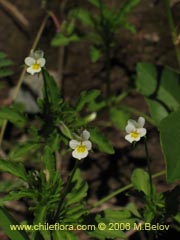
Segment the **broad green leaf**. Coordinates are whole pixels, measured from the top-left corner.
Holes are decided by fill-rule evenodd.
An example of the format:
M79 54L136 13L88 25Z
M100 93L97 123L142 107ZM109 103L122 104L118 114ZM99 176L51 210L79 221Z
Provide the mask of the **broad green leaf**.
M22 127L26 124L26 119L24 115L19 111L18 110L16 106L12 106L8 107L5 107L0 109L0 119L2 119L7 120L16 125L16 126L21 128Z
M96 144L97 144L98 147L101 152L102 150L102 152L110 154L114 154L114 149L112 145L104 136L98 128L95 128L90 131L91 137L92 142Z
M101 55L101 50L93 46L90 48L90 56L92 63L95 63L100 59Z
M180 179L180 120L179 122L180 116L180 110L179 110L175 112L170 114L170 115L161 121L160 126L160 132L161 144L164 156L166 160L167 174L167 181L169 182L173 182Z
M138 63L137 66L137 70L136 68L137 74L137 81L136 79L137 90L141 92L143 95L147 97L154 93L156 89L157 81L157 74L155 66L153 64L145 63Z
M0 171L2 171L10 173L13 175L18 177L24 180L25 181L27 181L27 174L23 165L20 163L15 162L7 160L0 160Z
M117 127L118 129L122 129L124 130L127 124L127 122L130 118L130 114L126 111L122 109L113 107L110 110L110 117L112 121L116 128Z
M179 107L180 103L180 99L179 92L180 92L179 77L178 73L171 69L166 67L166 68L155 67L154 65L146 63L139 63L137 66L137 82L136 82L138 90L144 95L149 106L150 112L153 119L158 126L161 121L164 118L172 111L176 111Z
M139 191L145 192L143 193L146 195L150 195L150 181L148 173L143 170L143 169L138 168L134 170L132 175L131 178L132 183L135 188Z
M19 223L8 213L6 209L0 207L0 226L7 235L11 240L29 240L29 238L26 232L22 230L21 231L15 230L17 231L12 231L10 227L12 225L18 225Z

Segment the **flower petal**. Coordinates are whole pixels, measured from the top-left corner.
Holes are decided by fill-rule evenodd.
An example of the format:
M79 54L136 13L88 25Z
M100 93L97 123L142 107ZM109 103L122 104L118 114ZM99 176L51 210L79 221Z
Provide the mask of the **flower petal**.
M88 140L84 141L82 143L83 147L84 146L88 149L86 150L91 150L92 146L92 143Z
M85 129L82 133L82 136L83 140L88 140L90 136L90 133L86 130Z
M35 59L31 57L26 57L24 61L26 62L24 63L28 66L32 66L35 62Z
M138 128L137 131L140 135L140 137L142 137L146 135L147 131L145 128Z
M80 144L81 143L76 140L71 140L69 143L69 145L72 149L76 149L76 147L80 145Z
M72 153L72 156L77 159L80 160L87 157L88 153L88 152L87 148L84 152L78 152L76 148Z
M132 132L136 130L134 129L136 129L134 125L133 126L131 122L129 125L129 122L125 129L127 133L131 133Z
M138 120L138 124L139 128L143 128L143 127L145 123L145 119L143 117L139 117Z
M38 65L39 63L41 67L45 67L44 66L46 62L45 58L39 58L37 61Z
M125 136L125 138L128 142L132 143L134 141L139 141L141 137L139 136L135 138L132 137L131 134L129 134Z
M125 136L125 138L128 142L132 143L134 140L135 139L131 137L131 134L129 134Z

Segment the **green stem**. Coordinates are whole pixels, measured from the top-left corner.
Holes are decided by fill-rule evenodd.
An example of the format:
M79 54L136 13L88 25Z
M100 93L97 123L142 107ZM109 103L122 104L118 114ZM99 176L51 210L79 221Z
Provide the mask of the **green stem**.
M145 149L147 161L148 172L149 176L150 184L150 195L152 198L153 192L153 188L152 177L152 173L151 169L150 160L148 148L146 138L145 139L144 143L145 141Z
M174 21L172 14L169 0L164 0L164 4L166 9L167 16L170 30L173 44L175 47L176 55L179 67L180 67L180 48L179 44L176 44L176 42L178 38L178 34Z
M46 15L42 22L37 34L30 51L31 51L31 50L36 48L41 37L43 31L45 27L47 20L49 16L50 15ZM15 92L12 98L12 101L15 101L18 95L22 84L26 73L26 69L27 67L25 66L22 71L17 84L16 87ZM4 120L2 126L0 134L0 147L1 147L4 136L5 131L7 126L8 121L6 120Z
M56 211L55 215L54 220L58 220L57 219L61 211L62 207L62 205L65 199L67 194L68 194L70 186L72 182L72 180L74 176L76 170L78 166L79 160L76 159L76 161L73 169L70 176L69 177L67 181L67 183L62 196L60 199L57 210Z
M98 206L112 198L117 195L127 190L132 188L133 186L133 184L129 184L123 187L118 189L112 193L98 201L94 204L93 205L92 207L94 208L98 207ZM162 171L157 173L153 175L152 174L152 178L155 178L163 175L167 172L164 170Z

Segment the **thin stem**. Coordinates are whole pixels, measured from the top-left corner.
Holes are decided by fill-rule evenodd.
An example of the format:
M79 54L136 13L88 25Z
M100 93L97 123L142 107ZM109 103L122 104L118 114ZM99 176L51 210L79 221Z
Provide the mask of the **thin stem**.
M150 195L152 198L153 192L153 188L152 177L152 173L151 169L150 160L148 148L146 138L145 139L144 143L145 141L145 149L147 161L148 172L149 176L150 184Z
M97 207L103 203L107 201L117 195L127 190L132 188L133 186L133 184L129 184L123 187L118 189L112 193L98 201L94 204L93 203L92 208L96 208ZM152 178L156 178L160 176L165 175L166 171L164 170L162 171L157 173L153 175L152 174Z
M175 47L176 55L179 67L180 67L180 48L179 44L176 44L176 42L178 38L178 34L174 21L172 14L169 0L164 0L164 4L166 9L168 21L171 34L173 44Z
M55 220L57 219L60 212L62 208L62 205L65 199L67 194L68 194L70 186L72 182L72 180L74 176L76 170L78 166L79 160L76 160L75 164L70 176L69 177L67 181L67 183L62 196L60 199L60 201L58 205L58 207L55 214L54 220Z
M46 15L42 22L40 27L38 31L35 39L32 46L31 50L36 48L41 37L43 31L45 27L47 20L49 16L50 15ZM23 82L25 76L26 70L27 67L25 65L24 67L19 78L18 82L16 86L15 92L12 98L12 101L15 101L19 93L19 91ZM2 126L0 134L0 147L1 147L3 139L7 124L8 121L6 120L4 120Z

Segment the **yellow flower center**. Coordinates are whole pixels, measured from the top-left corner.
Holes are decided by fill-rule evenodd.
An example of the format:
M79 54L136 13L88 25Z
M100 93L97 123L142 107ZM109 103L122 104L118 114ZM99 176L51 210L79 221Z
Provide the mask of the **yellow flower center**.
M137 132L132 132L131 135L131 137L136 139L137 138L139 137L139 133Z
M84 153L86 151L86 147L82 145L79 145L77 148L77 152L80 153Z
M36 63L35 62L32 66L33 71L34 70L39 70L37 69L41 68L40 64Z

